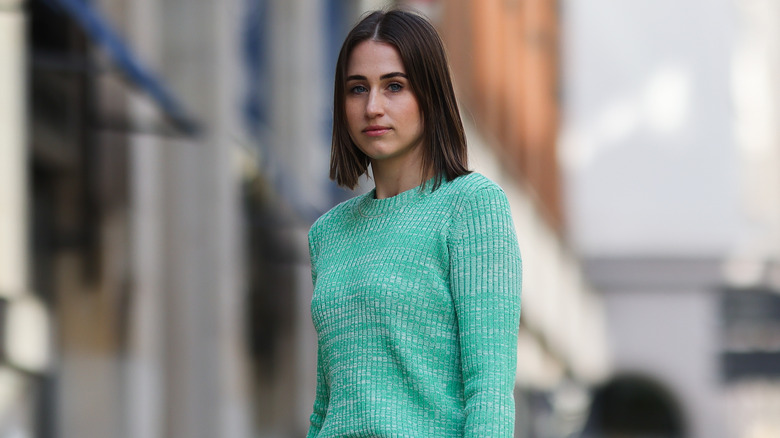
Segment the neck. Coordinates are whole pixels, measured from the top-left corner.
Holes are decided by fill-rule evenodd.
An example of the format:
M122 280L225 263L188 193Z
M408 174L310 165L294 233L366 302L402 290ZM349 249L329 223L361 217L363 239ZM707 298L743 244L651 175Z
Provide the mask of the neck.
M376 199L383 199L395 196L403 192L419 186L433 176L433 170L429 169L423 170L420 159L405 163L405 159L394 162L389 162L386 160L377 161L371 160L372 172L376 187Z

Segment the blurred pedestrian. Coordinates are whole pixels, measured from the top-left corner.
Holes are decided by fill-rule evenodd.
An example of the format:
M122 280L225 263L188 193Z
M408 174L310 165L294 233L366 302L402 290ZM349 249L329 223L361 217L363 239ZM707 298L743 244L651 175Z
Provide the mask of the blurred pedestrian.
M337 206L316 221L309 234L314 290L311 308L318 339L317 388L308 438L381 437L512 437L515 411L513 393L520 308L521 260L507 199L502 189L482 175L467 170L466 141L442 42L430 22L417 14L401 10L371 12L350 31L340 51L335 74L334 119L330 175L340 185L353 189L362 175L370 172L376 188Z

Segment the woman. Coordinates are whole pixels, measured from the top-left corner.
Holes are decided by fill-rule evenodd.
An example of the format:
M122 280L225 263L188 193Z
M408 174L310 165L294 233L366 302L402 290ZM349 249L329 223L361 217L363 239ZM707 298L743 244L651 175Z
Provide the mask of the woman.
M330 176L343 186L353 188L370 163L375 188L369 193L341 203L316 221L309 234L314 290L311 315L318 334L317 390L308 438L363 437L512 437L514 416L513 389L520 308L521 260L508 204L503 191L485 177L467 170L466 142L442 44L434 28L426 20L410 12L393 10L369 14L349 33L339 55L335 77L334 122Z

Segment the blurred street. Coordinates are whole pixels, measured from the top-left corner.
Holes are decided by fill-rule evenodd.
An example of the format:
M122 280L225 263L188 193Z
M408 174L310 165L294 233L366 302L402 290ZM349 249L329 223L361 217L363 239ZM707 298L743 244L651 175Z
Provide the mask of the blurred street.
M0 438L289 438L305 436L314 399L317 344L309 307L312 291L307 235L311 223L333 206L374 187L368 178L352 193L328 180L335 62L344 36L366 10L401 5L422 12L437 26L447 49L469 145L470 166L502 186L510 201L523 259L522 311L515 384L516 438L780 438L780 123L780 2L773 0L92 0L0 0Z

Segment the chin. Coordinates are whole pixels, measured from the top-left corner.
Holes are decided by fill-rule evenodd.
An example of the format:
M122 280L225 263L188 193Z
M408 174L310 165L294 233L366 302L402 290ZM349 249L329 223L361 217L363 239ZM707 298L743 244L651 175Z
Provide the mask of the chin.
M374 160L380 160L393 157L395 155L394 151L390 151L374 148L369 149L371 150L364 150L365 155Z

